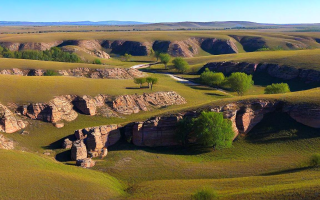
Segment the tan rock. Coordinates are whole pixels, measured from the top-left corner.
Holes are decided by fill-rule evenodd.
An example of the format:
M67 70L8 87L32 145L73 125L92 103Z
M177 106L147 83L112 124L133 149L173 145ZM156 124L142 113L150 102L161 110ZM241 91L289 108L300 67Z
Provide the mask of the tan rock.
M76 161L76 165L81 167L84 168L90 168L94 166L95 166L95 161L90 158L84 158L86 159L81 159Z
M292 118L298 122L310 127L316 128L320 128L320 107L318 106L307 104L300 104L296 105L289 105L283 108L284 112L288 112L288 113Z
M67 138L66 138L63 143L62 147L64 148L62 149L71 149L72 148L72 144L73 144L71 140Z
M71 150L71 160L75 161L80 160L87 158L87 150L86 146L83 142L82 140L78 140L74 142L73 143Z
M12 140L9 140L5 138L1 133L0 136L0 149L10 150L14 149L14 144Z
M22 129L26 127L26 123L24 121L20 120L19 121L16 117L7 107L0 104L0 131L8 133L12 133Z

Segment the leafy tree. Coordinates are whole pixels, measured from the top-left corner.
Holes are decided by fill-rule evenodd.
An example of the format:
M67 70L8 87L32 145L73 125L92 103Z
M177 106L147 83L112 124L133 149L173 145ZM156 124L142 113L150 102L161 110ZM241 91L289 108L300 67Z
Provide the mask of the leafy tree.
M210 86L219 86L225 79L225 77L223 73L220 73L222 72L217 73L210 71L207 67L205 71L205 72L202 73L200 77L202 83L206 84Z
M198 118L194 120L194 125L195 131L197 138L197 142L202 145L205 146L211 146L217 149L226 148L231 147L234 135L233 129L232 126L232 122L228 119L224 119L223 115L222 113L212 112L202 112Z
M154 54L155 58L156 56L157 61L157 63L160 57L161 52L159 51L155 51Z
M180 57L175 58L173 61L172 61L174 65L175 69L177 69L180 73L184 73L188 70L189 66L187 62L188 61L186 61L182 58Z
M286 93L290 92L290 89L288 84L286 83L280 83L276 84L268 85L265 89L265 94L275 94Z
M1 45L0 48L0 52L1 56L2 54L4 50L4 49Z
M235 72L237 73L232 73L227 79L227 83L231 88L234 91L238 93L238 95L243 95L254 83L252 79L252 75L248 75L244 73L240 72Z
M167 69L167 65L171 59L171 56L168 54L161 53L159 56L161 63L165 65L165 69Z
M188 118L185 118L177 122L176 136L177 140L184 146L185 146L189 143L188 142L189 137L193 130L194 125L194 121L192 119Z
M153 88L153 85L158 83L158 79L156 78L151 77L147 77L146 80L146 82L148 83L149 89L150 87L152 91Z
M44 74L44 76L58 76L61 75L57 72L53 70L47 70Z
M139 84L140 85L140 89L145 82L146 82L146 78L135 78L134 81L135 84Z
M132 56L131 54L127 54L127 52L124 56L124 60L127 62L131 60Z
M93 62L93 64L102 64L101 60L99 59L95 59Z

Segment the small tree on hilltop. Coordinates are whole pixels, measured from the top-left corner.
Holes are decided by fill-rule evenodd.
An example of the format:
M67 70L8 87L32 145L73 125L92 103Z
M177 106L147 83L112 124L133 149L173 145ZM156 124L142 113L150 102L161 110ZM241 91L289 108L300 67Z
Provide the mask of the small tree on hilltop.
M172 61L176 70L177 70L181 73L185 73L188 70L189 66L187 62L188 61L186 61L182 58L180 57L175 58L173 61Z
M225 79L225 77L223 73L220 73L222 72L217 73L210 71L207 67L205 71L205 72L202 73L200 77L202 83L203 83L210 86L219 86Z
M265 94L275 94L286 93L290 92L290 89L288 84L286 83L280 83L276 84L268 85L265 89Z
M254 83L252 79L252 75L248 75L244 73L240 72L235 72L237 73L232 73L227 79L227 83L231 88L234 91L238 93L238 95L240 95L242 96Z
M167 69L167 65L171 59L171 56L169 54L165 54L161 53L159 56L161 63L165 65L165 69Z
M139 85L140 89L142 86L146 81L146 79L144 78L135 78L134 81L135 84L139 84L140 86Z
M222 113L212 112L202 112L198 118L194 120L194 126L197 139L197 143L198 143L204 146L209 146L218 149L231 147L234 136L234 134L232 126L232 122L228 119L224 119L223 115Z
M148 83L149 89L150 87L152 91L153 88L153 85L158 83L158 79L156 78L151 77L147 77L146 80L146 82Z

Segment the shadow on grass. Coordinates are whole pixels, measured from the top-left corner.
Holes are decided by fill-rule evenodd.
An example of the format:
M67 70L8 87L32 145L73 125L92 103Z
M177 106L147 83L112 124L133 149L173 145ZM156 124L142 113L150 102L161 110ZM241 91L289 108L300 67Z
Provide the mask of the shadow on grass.
M145 86L140 87L142 88L138 87L126 87L126 89L134 89L136 90L139 89L137 90L142 89L149 89L149 87Z
M62 162L66 162L71 161L71 150L68 150L57 154L55 158L57 161Z
M320 133L318 129L312 128L299 123L294 120L286 113L281 112L276 112L265 114L263 120L258 124L250 131L245 139L249 142L254 143L260 144L275 143L281 143L303 139L314 138L320 137Z
M52 143L47 146L44 146L41 148L45 149L49 149L54 150L61 149L63 144L64 140L68 138L72 141L75 141L76 139L74 135L72 135L74 134L70 135L59 140Z
M225 97L226 95L214 93L204 93L207 95L221 97Z
M310 169L314 168L312 167L302 167L298 168L290 169L282 170L274 172L266 173L260 175L262 176L267 176L280 175L294 173Z

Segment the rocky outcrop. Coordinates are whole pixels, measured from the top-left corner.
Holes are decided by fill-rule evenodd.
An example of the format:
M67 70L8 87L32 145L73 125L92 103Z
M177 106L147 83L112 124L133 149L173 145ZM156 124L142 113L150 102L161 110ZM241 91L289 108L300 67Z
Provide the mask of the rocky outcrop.
M244 50L247 52L253 52L258 50L259 49L264 48L268 48L267 44L265 39L261 37L249 36L245 36L229 35L232 37L236 40L242 45Z
M288 113L292 118L298 122L313 128L320 128L320 107L318 106L307 104L299 104L295 105L288 105L284 107L283 111Z
M76 166L79 166L83 168L90 168L95 166L95 161L90 158L84 158L86 159L77 160L76 162Z
M128 115L142 111L147 111L155 107L157 108L165 106L186 104L186 100L178 94L175 92L158 92L156 93L147 94L139 95L125 95L117 97L113 102L113 109L117 112L126 115Z
M30 50L34 50L43 51L51 49L53 47L57 46L63 42L61 41L56 41L52 42L28 42L24 43L6 42L0 42L0 46L2 46L9 49L11 51L17 51Z
M238 53L238 49L234 42L230 40L223 40L214 38L212 39L202 39L200 40L201 46L201 48L211 54L216 55L225 54L229 54Z
M144 122L137 122L133 124L131 129L132 137L132 141L134 145L139 146L157 147L162 146L175 146L180 144L176 138L176 127L177 123L183 116L173 116L171 117L156 117L148 120Z
M71 149L71 160L75 161L85 159L87 158L87 150L85 145L83 141L84 140L76 140L78 141L74 141Z
M0 149L10 150L14 149L14 145L13 141L6 138L1 134L0 135Z
M255 72L260 73L264 73L272 77L281 79L286 80L298 79L307 83L320 83L320 71L309 69L301 69L293 67L283 65L273 64L267 64L265 63L261 64L241 62L216 62L212 63L207 63L204 67L200 69L198 73L201 73L207 68L212 71L225 73L223 74L228 75L234 72L243 72L247 74L254 74Z
M66 138L63 143L62 148L65 149L71 149L73 144L73 142L68 138Z
M76 130L74 134L77 139L77 141L84 141L85 147L88 152L89 157L98 157L98 156L102 157L102 158L106 156L108 152L107 147L108 147L113 145L119 141L121 137L120 128L118 125L102 125L104 126L91 127L83 129L77 130Z
M71 104L71 101L76 97L69 95L65 96L60 96L56 97L52 100L47 103L35 103L23 106L23 107L19 109L22 109L22 113L32 119L35 119L47 122L51 122L55 123L63 120L68 121L72 121L76 119L78 115L73 109L73 104Z
M103 68L99 69L83 68L74 68L76 69L62 70L58 70L58 74L62 76L69 76L82 77L100 79L131 79L135 78L144 77L145 75L146 74L136 69L112 68ZM4 69L0 71L0 74L7 75L32 76L45 76L45 74L47 70L39 69L20 69L14 68L12 69Z
M108 47L111 47L112 49L112 53L117 54L123 55L126 54L130 54L134 56L146 56L150 54L151 50L151 44L147 42L143 42L127 41L124 42L116 41Z
M14 113L10 111L7 107L0 104L0 132L11 133L13 133L26 127L27 126L26 122L23 121L18 119L14 114Z
M170 54L171 56L178 57L193 57L199 53L199 49L200 49L199 45L199 41L195 38L190 38L190 39L179 41L155 41L153 44L153 50L161 52Z

